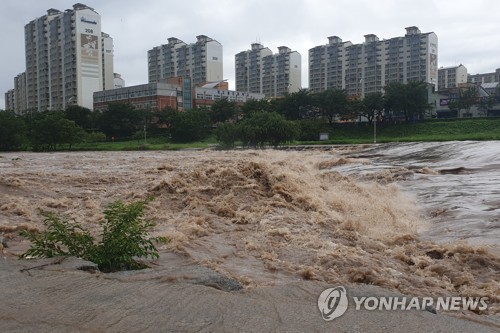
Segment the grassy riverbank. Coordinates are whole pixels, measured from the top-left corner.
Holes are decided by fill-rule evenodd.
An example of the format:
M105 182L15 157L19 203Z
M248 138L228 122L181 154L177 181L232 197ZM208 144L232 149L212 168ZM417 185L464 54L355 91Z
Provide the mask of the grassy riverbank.
M394 142L476 140L500 140L500 118L485 118L478 119L430 120L416 123L390 124L377 124L376 133L376 143ZM205 140L191 143L173 143L164 138L150 138L143 140L120 141L79 144L73 149L78 150L122 151L127 150L161 150L200 149L217 146L217 140L213 134ZM330 140L326 141L296 141L291 144L353 144L372 143L374 139L374 125L351 123L336 124L332 126L326 124L319 126L315 132L320 133L328 132Z
M212 147L217 145L217 142L214 136L210 136L204 140L190 143L174 143L162 137L155 137L144 140L113 141L100 142L79 144L75 146L74 150L87 150L110 151L122 151L145 150L170 150L193 149L200 149Z
M500 139L500 118L492 118L488 119L467 119L445 120L430 120L416 123L392 124L377 124L376 133L376 139L378 143L389 142L435 141L474 140L496 140ZM340 144L342 143L346 144L369 143L374 141L374 126L366 124L335 124L329 129L324 127L324 130L328 130L330 140L322 143ZM316 142L304 142L311 144Z

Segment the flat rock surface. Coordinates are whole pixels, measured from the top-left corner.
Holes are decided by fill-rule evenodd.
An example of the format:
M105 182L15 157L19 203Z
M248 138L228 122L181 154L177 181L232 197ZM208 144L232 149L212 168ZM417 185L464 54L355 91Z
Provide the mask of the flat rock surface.
M183 257L167 253L151 269L105 274L98 271L81 270L81 267L92 267L93 264L73 258L21 261L11 257L0 258L0 332L7 332L408 332L500 332L500 323L496 317L479 316L471 314L453 317L443 313L434 314L427 311L356 311L352 303L344 315L329 322L323 321L317 307L317 297L328 285L307 281L292 282L280 285L242 289L237 282L203 266L198 265ZM347 287L350 296L385 295L396 294L374 286Z

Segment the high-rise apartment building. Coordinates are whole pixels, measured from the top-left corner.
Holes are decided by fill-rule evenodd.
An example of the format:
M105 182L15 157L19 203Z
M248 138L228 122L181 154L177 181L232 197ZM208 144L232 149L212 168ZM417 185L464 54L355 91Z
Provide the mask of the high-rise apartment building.
M235 68L236 75L235 80L236 90L238 91L254 93L261 93L263 90L262 84L263 62L263 57L270 56L273 54L271 50L258 43L253 43L251 46L251 50L239 52L235 57Z
M330 89L344 89L345 65L346 51L347 47L352 46L352 42L343 42L338 36L332 36L328 37L329 43L326 45L315 47L309 50L309 86L310 90L317 92Z
M467 82L468 76L467 72L467 68L461 64L459 66L443 67L438 69L438 83L437 90L439 90L458 87L459 84Z
M102 74L103 90L114 89L114 82L115 78L114 71L114 49L113 40L110 35L103 32L101 32L101 39L102 61Z
M217 41L204 35L199 35L196 42L189 45L174 37L168 38L168 44L155 47L148 51L148 83L159 82L164 79L168 79L176 77L190 77L193 86L198 86L206 82L213 82L223 80L223 54L222 45Z
M27 106L26 93L27 89L26 84L27 82L26 77L26 73L24 72L15 77L14 79L15 109L11 109L17 113L21 113L27 110Z
M18 106L18 112L64 109L71 104L76 104L91 109L93 105L93 92L105 89L110 89L114 88L113 63L113 42L110 36L101 32L101 16L92 8L79 3L64 12L54 9L48 9L47 14L28 23L25 27L25 50L26 62L24 104Z
M254 43L251 50L241 52L235 55L236 65L235 69L236 85L236 90L242 92L261 93L268 97L278 97L283 96L287 93L297 92L301 87L301 56L297 51L293 51L289 48L285 46L280 46L278 54L273 54L271 50L257 43Z
M9 89L5 94L5 110L9 111L13 111L16 109L15 102L15 90L13 89Z
M14 77L14 89L11 89L5 93L5 109L16 113L21 114L26 110L26 75L24 72Z
M421 81L437 85L437 63L438 39L435 33L423 33L415 26L406 28L405 36L381 40L374 34L365 35L365 42L361 44L353 44L349 42L343 42L341 38L335 36L329 37L329 44L315 47L309 50L309 84L310 90L317 92L329 89L345 89L350 96L362 97L366 94L374 92L381 92L386 85L391 82L406 83L410 81Z
M301 56L297 51L293 51L289 48L285 46L280 46L277 54L267 56L263 58L262 84L263 88L262 92L267 97L277 97L284 96L285 94L299 91L301 87Z

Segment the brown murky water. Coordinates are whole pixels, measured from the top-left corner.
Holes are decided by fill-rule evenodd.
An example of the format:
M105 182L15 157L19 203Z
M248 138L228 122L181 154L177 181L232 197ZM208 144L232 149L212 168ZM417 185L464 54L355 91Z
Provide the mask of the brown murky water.
M98 232L103 207L118 199L129 201L143 199L153 195L156 199L148 205L148 217L156 221L155 234L169 237L172 241L161 250L174 251L235 278L248 287L281 284L302 279L323 281L333 284L372 284L414 295L440 295L489 296L493 303L489 313L497 313L500 309L500 257L488 248L470 244L449 239L432 218L445 219L437 207L430 207L417 189L412 192L406 181L413 181L424 189L426 181L429 194L436 183L432 176L442 177L435 165L415 165L411 168L399 165L386 153L399 146L353 146L319 150L295 151L221 151L38 153L0 154L0 230L23 248L29 246L12 232L21 228L40 229L42 225L39 209L63 213ZM484 233L485 244L494 246L497 240L493 230L492 235Z

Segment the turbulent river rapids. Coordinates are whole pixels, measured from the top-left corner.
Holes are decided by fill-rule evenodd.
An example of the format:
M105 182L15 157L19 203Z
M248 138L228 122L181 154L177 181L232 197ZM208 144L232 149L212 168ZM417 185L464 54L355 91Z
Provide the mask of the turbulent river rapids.
M2 153L0 157L0 233L21 249L30 245L16 233L21 229L44 229L39 209L66 215L98 233L104 207L115 200L132 201L155 197L148 205L147 217L157 223L152 233L168 237L171 241L160 250L178 253L236 279L247 288L304 280L315 280L333 284L371 284L417 296L432 295L488 296L492 303L489 313L500 313L500 142L399 143L358 146L308 147L288 150L181 151L22 153Z

